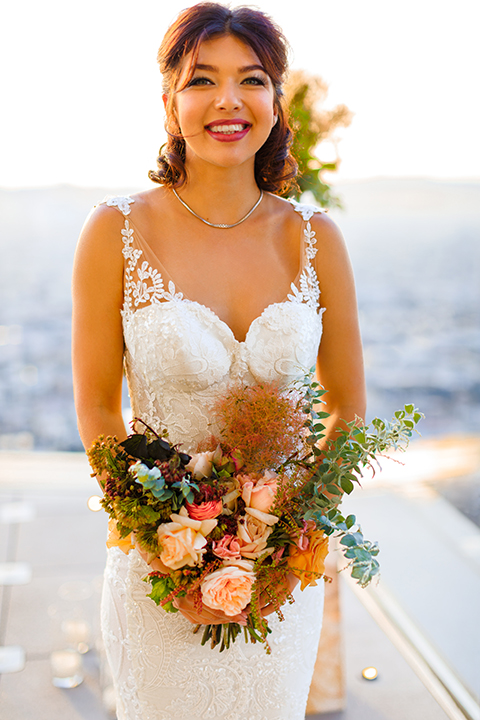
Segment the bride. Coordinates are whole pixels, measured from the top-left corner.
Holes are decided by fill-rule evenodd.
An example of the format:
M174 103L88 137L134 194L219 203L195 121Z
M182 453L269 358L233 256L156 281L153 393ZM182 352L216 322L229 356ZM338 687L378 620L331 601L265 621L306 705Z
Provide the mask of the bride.
M76 402L81 436L87 449L99 434L127 437L120 410L123 369L127 373L133 413L157 430L167 427L170 440L188 452L211 433L209 406L233 381L248 384L266 380L286 385L316 363L321 383L325 386L330 436L339 423L364 414L364 383L353 277L342 236L333 222L315 207L293 204L280 197L292 183L296 165L289 151L291 136L281 91L286 68L286 41L277 26L263 13L247 8L230 9L217 3L201 3L183 11L167 32L159 51L168 140L150 177L157 185L134 196L111 198L93 210L82 231L75 258L73 351ZM200 645L200 634L192 634L193 625L242 621L208 609L197 612L188 597L176 600L179 614L167 614L146 596L147 563L134 547L127 554L115 547L109 548L102 608L104 641L115 682L118 720L302 720L320 633L323 597L321 586L299 592L293 575L287 581L297 602L287 606L283 623L272 614L271 656L260 643L254 645L238 640L224 653Z

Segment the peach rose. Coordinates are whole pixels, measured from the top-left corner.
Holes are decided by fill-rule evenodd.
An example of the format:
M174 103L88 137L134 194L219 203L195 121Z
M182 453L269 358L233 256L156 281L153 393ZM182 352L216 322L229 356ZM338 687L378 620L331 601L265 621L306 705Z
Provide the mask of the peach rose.
M272 552L274 548L267 548L267 541L272 531L272 525L278 522L278 517L264 513L253 508L245 508L245 515L239 519L237 526L237 536L240 542L240 554L244 557L256 559L266 552Z
M164 565L173 570L179 569L187 565L192 566L202 563L201 562L204 551L203 549L207 541L201 534L197 533L190 528L172 522L160 525L157 531L162 550L159 556L159 558Z
M228 534L223 536L220 541L212 541L212 550L215 555L223 559L240 559L240 545L237 537Z
M190 471L195 479L200 480L205 477L210 477L212 472L212 466L218 462L220 462L222 458L222 452L219 445L215 451L210 451L197 453L192 456L189 462L186 466L186 470Z
M269 510L273 503L277 490L277 475L272 471L267 470L261 478L255 482L250 481L244 482L242 490L242 498L247 506L266 512Z
M186 510L183 506L178 514L170 514L172 522L161 524L157 530L158 539L162 549L158 557L162 564L175 571L187 565L192 566L201 564L207 542L206 537L217 524L217 520L209 519L203 521L191 519L188 515Z
M290 546L290 553L288 559L288 565L292 573L301 580L301 590L310 585L315 587L318 580L325 570L325 559L328 552L328 538L322 531L318 530L311 533L308 537L308 549L303 551L298 546Z
M204 604L211 609L223 611L227 616L232 617L238 615L250 602L255 575L253 571L254 562L238 560L236 561L226 561L223 567L206 576L201 584L202 598Z

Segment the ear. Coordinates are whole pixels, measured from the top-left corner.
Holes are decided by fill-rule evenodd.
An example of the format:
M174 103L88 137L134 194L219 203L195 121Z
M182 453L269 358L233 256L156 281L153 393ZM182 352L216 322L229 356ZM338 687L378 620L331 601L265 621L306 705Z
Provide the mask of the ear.
M164 93L163 95L162 93L162 99L164 106L165 111L167 109L168 95Z
M278 113L276 112L274 112L273 119L272 128L274 127L277 122L278 118Z

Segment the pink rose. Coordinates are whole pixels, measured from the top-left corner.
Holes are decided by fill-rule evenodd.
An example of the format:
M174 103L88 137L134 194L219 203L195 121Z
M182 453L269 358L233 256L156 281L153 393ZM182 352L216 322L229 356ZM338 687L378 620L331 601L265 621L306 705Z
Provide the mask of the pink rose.
M240 545L237 538L234 536L226 534L220 541L212 541L212 550L215 555L223 559L229 559L231 558L240 559Z
M235 477L236 479L239 483L242 488L246 483L250 483L255 484L256 480L256 476L255 475L251 475L244 473L240 474L237 474Z
M305 534L301 533L299 537L296 539L295 543L299 550L303 552L304 551L308 550L309 545L309 541L307 536Z
M196 520L204 520L217 517L221 513L223 506L221 498L220 500L204 502L199 504L191 504L187 502L185 503L189 516L190 517Z
M223 567L206 576L201 585L203 604L215 610L220 610L230 617L236 616L247 606L251 599L252 587L255 580L254 566L253 562L239 560L235 561L227 561Z
M265 471L263 477L254 482L250 481L244 482L242 492L242 498L247 506L257 509L263 512L268 512L273 503L277 490L278 483L276 474L271 471Z
M308 522L304 522L303 526L300 530L299 535L292 538L294 543L298 548L301 552L307 551L309 547L309 540L306 532L311 532L316 530L315 524L310 521Z

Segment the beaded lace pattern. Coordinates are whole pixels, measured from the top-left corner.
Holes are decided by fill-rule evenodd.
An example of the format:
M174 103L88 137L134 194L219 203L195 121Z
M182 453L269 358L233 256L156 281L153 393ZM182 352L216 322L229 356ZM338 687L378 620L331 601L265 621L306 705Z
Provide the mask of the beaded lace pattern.
M247 384L274 380L286 385L315 364L322 328L318 281L312 261L316 253L316 238L309 219L319 209L295 203L292 208L302 216L305 257L297 283L292 283L286 300L269 305L252 323L243 342L236 339L230 328L211 309L185 297L146 257L146 247L141 243L129 218L133 198L117 197L104 201L119 210L125 219L122 233L125 264L123 318L126 369L134 417L140 417L157 431L167 426L170 440L189 451L214 430L207 410L234 380ZM167 614L145 595L149 587L142 581L149 569L134 549L127 557L117 547L109 550L102 606L102 623L105 643L116 685L119 720L303 720L320 631L323 596L323 587L295 590L296 603L286 607L284 623L271 615L272 654L267 656L262 644L251 645L238 640L229 650L222 653L200 646L200 634L192 635L192 625L180 614Z

